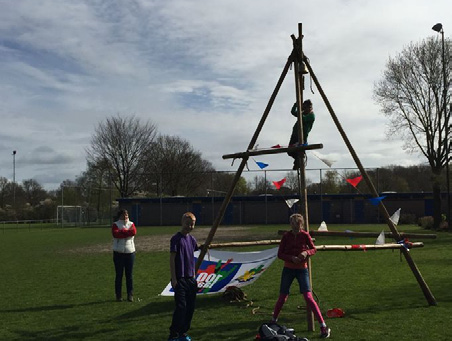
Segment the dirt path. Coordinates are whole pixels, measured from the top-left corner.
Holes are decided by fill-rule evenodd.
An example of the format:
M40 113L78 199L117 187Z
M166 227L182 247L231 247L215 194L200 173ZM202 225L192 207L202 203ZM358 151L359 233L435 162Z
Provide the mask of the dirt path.
M213 243L229 242L236 241L248 241L264 239L276 239L276 233L271 236L268 235L258 236L254 233L250 233L251 227L230 226L228 227L219 227L216 232ZM165 251L169 250L169 245L172 234L153 236L141 236L138 234L135 238L135 243L137 252ZM109 240L104 243L95 245L66 250L71 253L96 253L111 252L111 240ZM192 234L197 240L199 244L203 243L207 237L210 231L210 228L195 228Z

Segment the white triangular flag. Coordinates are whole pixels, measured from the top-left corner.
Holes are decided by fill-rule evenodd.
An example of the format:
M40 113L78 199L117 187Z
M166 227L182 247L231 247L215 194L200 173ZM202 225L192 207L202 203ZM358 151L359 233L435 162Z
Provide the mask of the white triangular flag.
M326 225L325 221L322 221L318 229L318 231L328 231L327 225Z
M295 203L299 201L299 199L286 199L285 201L288 207L291 208L292 208L292 207Z
M399 208L390 218L390 220L394 223L392 224L397 225L399 221L401 208Z
M378 237L375 243L375 245L381 245L385 244L385 234L384 230L383 230Z
M311 153L315 156L329 167L331 168L331 167L336 161L337 160L333 160L329 159L322 155L318 153L314 152Z

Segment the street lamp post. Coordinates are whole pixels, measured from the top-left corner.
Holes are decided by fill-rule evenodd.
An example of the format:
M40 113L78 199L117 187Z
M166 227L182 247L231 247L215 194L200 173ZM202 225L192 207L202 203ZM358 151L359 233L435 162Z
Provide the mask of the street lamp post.
M443 78L443 110L445 117L445 122L446 158L446 177L447 193L448 211L447 217L449 224L452 222L451 218L450 203L450 192L449 169L449 154L450 150L449 135L449 123L450 113L447 112L447 95L449 83L447 80L446 68L445 57L445 48L444 31L442 23L436 23L431 29L441 34L442 40L442 56Z
M15 160L16 150L13 150L13 154L12 152L13 158L13 206L15 209L15 186L16 188L15 183Z

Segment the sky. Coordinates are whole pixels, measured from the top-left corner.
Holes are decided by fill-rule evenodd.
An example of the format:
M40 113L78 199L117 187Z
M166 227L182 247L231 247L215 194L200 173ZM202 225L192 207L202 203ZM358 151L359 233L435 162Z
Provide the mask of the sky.
M184 138L219 171L236 171L241 161L223 160L222 155L246 151L292 49L291 33L298 36L298 24L302 22L304 51L322 87L362 163L367 168L426 163L422 156L405 152L399 136L386 136L388 122L373 98L374 84L381 79L388 59L396 56L408 45L438 34L430 28L441 21L447 38L452 30L452 2L444 0L357 1L343 0L309 1L289 0L221 0L205 1L183 0L134 0L122 1L100 0L0 0L0 151L3 161L0 165L0 176L18 182L35 178L46 190L55 189L66 179L73 180L86 169L86 152L96 127L109 117L134 115L144 122L149 121L156 125L159 133ZM314 84L306 77L304 97L312 100L317 120L309 136L309 144L323 143L317 155L335 161L333 167L354 168L355 164ZM295 98L294 74L290 69L258 139L258 148L267 148L277 144L287 145L295 118L289 113ZM292 158L282 154L257 156L253 160L269 164L268 170L292 169ZM308 151L308 169L328 168L318 157ZM250 159L249 170L258 170L257 165ZM274 172L269 180L280 180L279 172Z

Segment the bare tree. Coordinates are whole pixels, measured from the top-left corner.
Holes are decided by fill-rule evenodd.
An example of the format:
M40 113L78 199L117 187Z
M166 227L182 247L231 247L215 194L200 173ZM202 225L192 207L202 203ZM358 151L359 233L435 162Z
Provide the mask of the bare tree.
M8 179L4 177L0 177L0 208L5 208L6 202L5 200L7 195L8 183Z
M99 165L106 163L111 171L111 177L114 185L120 193L121 197L128 197L132 195L142 187L144 179L143 175L149 166L149 161L148 156L152 147L157 134L157 130L155 125L149 121L144 123L138 118L134 116L122 117L118 115L107 119L98 125L91 140L91 146L86 150L88 163Z
M448 91L443 90L450 85L443 82L442 48L441 43L436 39L430 38L416 44L412 43L408 46L395 58L390 58L386 66L383 77L374 87L374 94L376 101L382 106L382 111L390 120L388 136L394 135L405 140L404 148L410 152L418 151L427 158L432 174L432 184L434 200L434 224L437 228L441 220L441 191L440 180L442 171L449 159L448 150L447 131L449 123L450 113L444 111L444 101L449 104L450 98ZM450 69L451 45L449 40L445 45L446 79L450 79L451 73Z
M193 195L198 188L204 184L211 183L207 174L214 171L214 169L209 161L203 159L200 152L196 151L189 142L181 138L173 136L162 135L158 137L149 152L148 157L150 161L149 167L147 168L148 190L152 191L152 187L158 187L160 192L174 196L179 195Z
M235 173L225 172L216 172L211 174L211 182L206 185L208 185L204 193L209 192L208 195L213 196L224 196L228 192L233 181L235 177ZM234 195L245 195L248 193L249 189L245 178L241 176L238 181L235 187Z
M46 192L43 188L36 180L32 179L26 179L28 180L23 180L22 185L24 192L26 201L32 206L36 206L37 205L46 198L47 193Z

